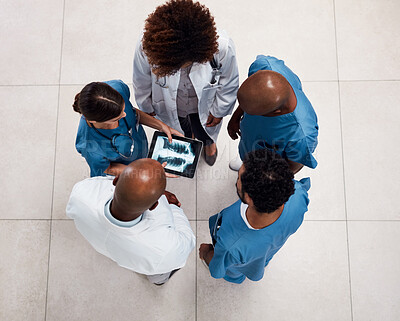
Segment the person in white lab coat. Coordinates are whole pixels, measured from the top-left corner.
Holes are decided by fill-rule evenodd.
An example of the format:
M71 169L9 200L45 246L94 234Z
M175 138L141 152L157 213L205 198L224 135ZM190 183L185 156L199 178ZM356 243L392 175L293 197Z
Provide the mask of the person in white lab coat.
M147 275L149 281L157 285L164 284L176 271L184 266L188 256L195 246L195 237L188 221L175 195L165 191L166 181L164 169L157 161L150 159L139 159L129 164L121 174L113 179L109 177L95 177L86 179L76 184L73 189L66 210L67 215L73 219L78 230L92 246L95 250L113 260L120 266L136 272Z
M136 102L141 110L160 119L171 127L183 133L188 137L195 137L203 141L205 148L205 161L210 165L214 165L217 155L216 142L222 123L222 118L230 114L235 104L239 81L235 49L233 42L224 31L217 32L213 16L205 6L190 0L172 0L158 7L146 20L144 33L137 45L134 58L133 75L133 83Z

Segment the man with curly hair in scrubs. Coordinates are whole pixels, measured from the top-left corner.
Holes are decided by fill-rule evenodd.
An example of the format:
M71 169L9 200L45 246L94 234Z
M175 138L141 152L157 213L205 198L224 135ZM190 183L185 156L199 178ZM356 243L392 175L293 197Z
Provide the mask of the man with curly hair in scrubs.
M219 213L209 218L209 226L213 244L201 244L199 251L200 258L208 265L212 278L223 278L227 281L239 284L247 278L253 281L257 281L263 278L265 268L275 254L284 244L290 235L296 232L301 224L309 202L307 191L310 187L310 179L306 178L299 181L293 180L293 174L286 161L277 154L267 149L261 149L248 153L239 171L236 186L239 200Z

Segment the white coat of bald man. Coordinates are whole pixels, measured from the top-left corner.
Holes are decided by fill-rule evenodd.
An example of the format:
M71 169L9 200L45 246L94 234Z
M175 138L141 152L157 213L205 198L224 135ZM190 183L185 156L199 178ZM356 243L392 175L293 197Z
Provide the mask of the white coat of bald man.
M96 251L113 260L120 266L147 276L149 281L157 285L164 284L176 271L184 266L189 255L195 245L195 237L188 221L175 195L165 191L166 179L163 167L153 159L141 159L133 162L117 177L95 177L86 179L76 184L72 191L66 211L67 215L74 220L77 229Z

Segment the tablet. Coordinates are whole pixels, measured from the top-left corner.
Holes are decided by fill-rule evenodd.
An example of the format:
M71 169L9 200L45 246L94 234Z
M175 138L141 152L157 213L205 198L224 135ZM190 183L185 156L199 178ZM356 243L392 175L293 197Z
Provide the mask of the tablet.
M169 143L166 133L156 131L153 136L150 147L148 157L157 161L162 164L166 161L165 171L172 174L186 177L193 178L201 152L203 143L201 141L178 136L172 134L172 143Z

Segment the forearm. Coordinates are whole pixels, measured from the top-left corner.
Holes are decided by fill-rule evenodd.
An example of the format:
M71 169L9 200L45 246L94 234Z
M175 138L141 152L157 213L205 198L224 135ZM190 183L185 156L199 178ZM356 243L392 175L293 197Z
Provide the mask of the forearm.
M233 119L234 117L240 119L241 119L244 114L244 111L241 109L240 104L236 109L232 116Z
M207 253L204 257L204 261L205 261L207 265L209 265L214 255L214 249L213 249L208 252Z
M111 163L108 167L104 172L104 173L109 175L118 176L124 171L127 166L123 164L117 163Z
M157 130L161 131L164 124L163 122L158 119L157 119L138 109L136 109L139 119L139 123L150 127Z
M136 103L137 103L139 108L144 111L149 113L153 112L152 99L152 86L151 69L146 57L143 52L141 44L141 40L139 40L136 47L134 59L133 70L133 85Z

